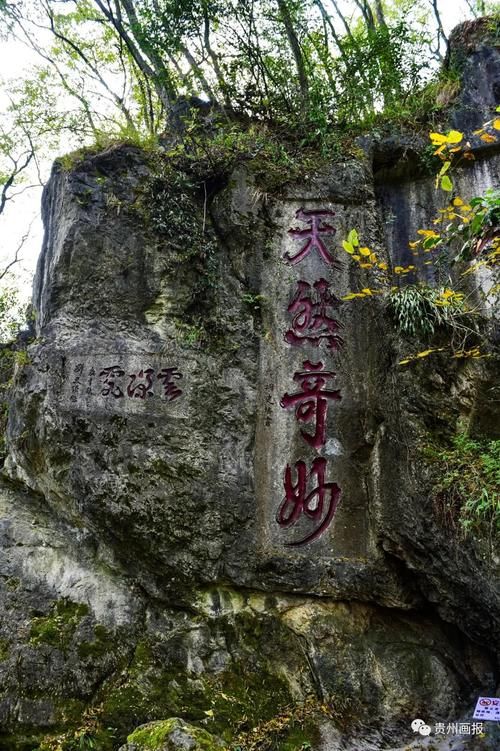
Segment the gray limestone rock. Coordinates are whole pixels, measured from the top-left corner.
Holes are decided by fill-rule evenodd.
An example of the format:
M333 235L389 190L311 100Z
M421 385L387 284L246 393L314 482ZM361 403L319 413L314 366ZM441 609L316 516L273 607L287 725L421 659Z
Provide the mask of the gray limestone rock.
M321 750L401 747L414 739L410 721L420 715L443 723L466 715L479 692L494 695L497 680L499 637L498 559L485 540L464 543L444 527L432 504L421 448L428 439L453 434L461 424L492 438L497 427L490 396L495 376L489 362L465 363L439 356L408 370L397 369L403 345L380 298L375 293L353 303L341 300L351 291L370 287L369 275L350 264L341 242L353 228L381 260L408 263L406 245L414 228L430 220L437 206L428 180L376 184L368 158L331 165L280 195L266 196L247 168L213 181L207 194L198 180L128 145L83 158L69 169L56 165L44 195L45 240L35 282L36 338L16 368L9 413L6 459L0 493L0 748L17 749L20 734L33 745L46 733L77 732L86 707L110 748L141 751L147 734L163 734L158 749L212 749L283 717L279 732ZM458 176L465 195L498 179L498 163L490 156Z

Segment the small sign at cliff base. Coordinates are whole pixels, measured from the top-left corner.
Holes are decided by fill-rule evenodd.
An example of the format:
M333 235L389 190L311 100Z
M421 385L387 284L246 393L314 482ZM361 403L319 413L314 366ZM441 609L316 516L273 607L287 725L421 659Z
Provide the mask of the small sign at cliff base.
M474 711L473 718L485 721L495 721L500 722L500 698L496 697L479 697Z

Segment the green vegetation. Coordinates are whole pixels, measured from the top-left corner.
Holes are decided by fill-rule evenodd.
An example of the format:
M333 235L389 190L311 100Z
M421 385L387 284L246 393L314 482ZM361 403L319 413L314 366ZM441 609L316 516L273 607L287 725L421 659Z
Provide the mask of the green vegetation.
M335 720L335 711L327 704L321 702L315 697L309 697L304 701L285 707L268 720L261 722L249 731L241 733L231 746L231 751L311 751L319 741L318 723L327 719Z
M165 120L178 132L194 127L182 125L186 99L200 97L197 106L203 116L209 116L208 100L228 119L245 116L297 129L308 142L326 134L333 123L369 122L383 107L392 115L411 111L412 93L424 84L434 55L444 55L444 48L429 10L423 2L359 3L353 19L339 7L316 0L264 0L260 3L171 1L143 0L139 2L82 2L64 12L51 0L38 11L26 0L0 8L7 33L21 35L41 54L41 62L30 79L19 83L14 93L19 120L38 136L49 123L52 138L65 131L102 140L111 133L122 139L160 133ZM100 111L88 97L84 83L91 82L108 106ZM46 49L41 48L35 23L47 26L54 40ZM62 88L69 103L66 113L57 106L58 93ZM117 82L105 77L105 71L112 71Z
M135 743L141 751L144 750L158 751L168 739L174 730L184 731L190 735L196 743L196 747L197 751L215 751L222 748L220 743L214 740L214 738L205 730L191 726L176 718L152 723L136 730L127 738L128 743Z
M105 627L100 624L96 624L94 628L94 638L91 642L80 641L77 648L78 654L82 659L101 657L109 653L114 644L114 637Z
M435 510L441 522L461 536L472 537L486 540L491 548L500 535L500 440L486 440L472 439L463 432L453 437L451 444L447 447L428 445L424 451L424 455L431 468L434 480L433 487L433 501Z
M14 280L11 274L3 278L0 273L0 278L2 285L0 288L0 342L8 342L15 338L21 326L26 321L26 306L21 304L18 292L14 285Z
M448 350L454 358L471 358L490 357L490 353L481 349L479 345L483 343L482 331L486 330L488 323L484 308L492 305L499 299L498 266L500 259L500 191L491 189L467 202L458 195L453 196L454 184L451 175L461 161L474 158L464 134L454 129L446 133L430 132L434 156L438 156L442 165L436 176L436 188L444 192L447 202L432 221L433 229L421 228L417 230L418 238L407 243L415 261L405 266L392 264L382 259L370 247L362 246L358 232L354 227L342 242L342 247L360 270L369 269L375 286L365 286L359 291L350 292L342 298L347 301L382 295L388 309L394 318L400 333L407 337L418 337L426 342L427 348L400 361L398 365L406 365L436 352ZM474 134L487 143L496 143L500 129L500 117L494 117ZM473 289L465 278L482 267L492 270L493 281L485 291L477 283ZM425 266L430 266L434 279L430 283L423 272ZM435 336L439 333L447 335L437 343ZM453 264L460 264L457 270Z
M8 82L10 102L0 120L0 182L3 200L43 158L73 145L83 157L91 143L98 152L117 142L134 143L151 150L160 142L172 154L178 147L195 159L200 133L208 135L212 161L218 152L245 151L246 132L255 126L264 128L264 141L276 136L275 158L267 161L265 172L284 156L288 141L332 155L338 152L338 133L351 136L385 122L406 123L418 128L439 108L449 105L457 91L457 62L438 73L436 61L445 61L446 41L439 16L425 0L353 1L350 6L316 0L262 0L258 3L154 0L117 0L113 3L91 0L71 4L48 0L42 4L23 0L0 4L0 33L7 39L19 39L31 46L40 60L23 79ZM69 168L77 155L59 159L64 168ZM489 34L495 36L496 16L491 16ZM259 159L259 145L252 156Z
M284 681L270 672L263 664L257 669L251 665L252 659L241 659L237 664L216 676L202 676L195 680L187 674L183 666L170 665L167 670L160 665L154 651L154 645L143 642L138 644L125 681L122 676L114 685L108 685L102 700L102 723L117 728L119 733L130 732L130 726L167 717L181 717L191 723L198 723L210 719L209 731L228 740L237 732L244 729L250 730L253 726L274 716L278 707L286 707L290 702L290 694ZM246 633L241 635L240 647L249 648L249 640L259 641L258 636ZM235 638L234 628L227 625L228 631ZM238 633L243 624L239 623Z
M89 613L89 609L87 605L79 603L75 603L66 599L62 599L53 605L50 615L42 617L34 618L31 623L30 632L30 643L34 645L47 644L58 648L64 651L69 645L81 619Z
M112 729L105 729L99 728L96 720L90 715L84 720L84 724L79 727L75 730L71 730L60 734L48 736L41 740L35 751L115 751L119 746L116 738ZM33 745L31 745L29 750L33 749Z
M92 706L84 710L82 702L62 699L57 701L60 730L52 732L39 742L39 751L78 751L82 748L103 751L115 751L127 740L153 749L165 739L179 718L186 723L203 750L212 751L220 747L213 738L222 738L226 750L238 747L243 751L304 751L317 740L317 721L328 716L338 721L340 717L330 708L311 696L305 702L294 702L286 681L268 667L266 652L279 636L272 630L279 627L266 618L258 619L242 613L235 618L221 621L224 639L238 651L238 658L219 674L194 675L188 672L182 659L177 665L170 657L166 668L164 650L159 648L157 642L139 641L131 661L129 656L98 690ZM43 634L41 643L59 647L67 638L77 619L77 610L72 603L62 602L52 609L53 613L42 625L37 618L36 631ZM113 641L105 628L95 626L95 640L108 645L111 651ZM84 658L93 659L102 652L84 643Z
M452 216L453 223L448 230L448 242L459 241L460 245L455 261L468 261L476 259L480 255L479 261L483 261L484 265L491 264L500 254L500 238L498 234L500 223L500 189L487 189L484 195L473 198L469 201L470 210L468 220L464 223L463 210L463 205L458 207L458 216ZM488 245L492 245L492 251L486 260L482 252Z
M3 638L0 638L0 661L6 660L8 658L10 651L10 646L9 641Z
M405 286L394 290L388 298L388 305L394 316L399 330L403 334L409 336L432 336L440 328L456 329L462 332L470 331L474 333L474 322L473 315L464 302L464 295L448 289L436 288L422 284Z

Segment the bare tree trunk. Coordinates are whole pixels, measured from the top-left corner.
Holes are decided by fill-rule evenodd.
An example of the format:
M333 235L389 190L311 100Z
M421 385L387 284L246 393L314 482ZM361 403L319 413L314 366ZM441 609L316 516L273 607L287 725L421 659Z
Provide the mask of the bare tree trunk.
M216 103L217 99L215 93L205 77L201 68L196 62L188 47L182 44L181 46L181 50L189 65L195 77L201 86L203 91L209 98L212 102Z
M353 70L353 64L348 55L345 51L341 40L337 33L329 15L326 10L321 0L313 0L318 7L323 17L328 24L330 28L337 47L346 67L346 70L352 74L358 74L360 78L366 83L366 79L361 65ZM341 14L337 7L335 0L332 0L332 3L336 9L339 16L341 18L348 33L348 36L353 45L357 46L356 40L352 35L346 20ZM326 70L329 81L331 81L331 74ZM368 114L368 108L365 106L364 110L365 114Z
M26 158L21 165L18 160L12 159L14 167L2 186L0 193L0 214L2 214L9 199L9 191L18 175L26 169L34 155L33 151L28 153Z
M336 0L331 0L332 5L333 5L338 16L342 22L346 31L346 35L354 42L354 39L350 28L345 17L340 10Z
M117 106L122 111L128 126L132 132L137 132L136 127L129 111L124 102L123 98L117 95L109 86L96 67L87 56L80 48L77 44L56 29L55 24L54 16L51 9L48 4L44 6L48 16L52 33L58 39L69 46L80 58L88 67L92 72L95 77L109 94Z
M386 26L386 23L384 14L381 0L375 0L375 9L377 21L380 27L381 26Z
M223 98L225 107L229 110L231 109L231 104L226 83L221 70L217 56L211 47L210 36L210 20L206 6L205 5L203 10L204 22L204 45L212 63L217 80L220 91Z
M439 59L442 60L444 59L444 55L441 51L441 41L443 41L446 49L448 45L448 39L444 31L438 7L437 0L431 0L431 4L433 9L437 24L437 42L436 53Z
M280 10L281 18L284 24L291 49L295 60L299 81L301 96L301 109L304 113L309 103L309 86L305 63L300 45L293 23L286 0L277 0L277 4Z
M370 6L367 0L355 0L356 4L361 11L367 27L368 31L373 31L375 28L375 22L373 14Z
M157 55L148 61L148 52L143 49L143 44L135 31L134 34L137 44L127 31L123 22L120 6L120 0L115 0L115 13L111 9L109 3L105 6L103 0L94 0L97 6L112 25L125 43L132 57L143 75L151 81L160 100L167 114L170 115L175 98L176 92L170 81L170 77L161 61L159 67L157 63L159 59ZM132 8L132 19L135 15L135 11L129 0L123 0L125 10Z

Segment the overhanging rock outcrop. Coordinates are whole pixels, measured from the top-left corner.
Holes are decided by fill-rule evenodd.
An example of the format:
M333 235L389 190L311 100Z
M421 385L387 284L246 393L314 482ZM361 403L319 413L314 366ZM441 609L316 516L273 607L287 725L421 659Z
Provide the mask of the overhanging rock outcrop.
M224 183L193 182L171 167L162 172L141 149L123 145L80 160L68 170L56 165L44 195L45 240L35 282L36 340L28 349L28 362L18 367L12 394L2 496L2 606L0 716L5 748L32 748L30 739L78 727L88 707L103 748L117 748L137 725L181 716L227 743L282 712L289 716L281 731L299 744L312 739L314 749L394 748L413 735L409 724L416 715L437 722L457 719L478 692L496 691L500 605L495 585L498 559L477 546L454 539L435 517L419 448L429 434L455 430L461 421L486 425L484 385L492 379L488 364L465 364L442 359L406 372L396 367L401 345L378 298L347 304L340 299L365 281L348 263L340 242L353 227L382 255L386 247L395 261L412 224L433 213L432 179L377 185L368 160L346 160L272 198L260 192L249 170L238 169ZM462 174L464 197L478 175L493 182L498 166L494 156ZM417 204L425 204L418 217L409 216Z

